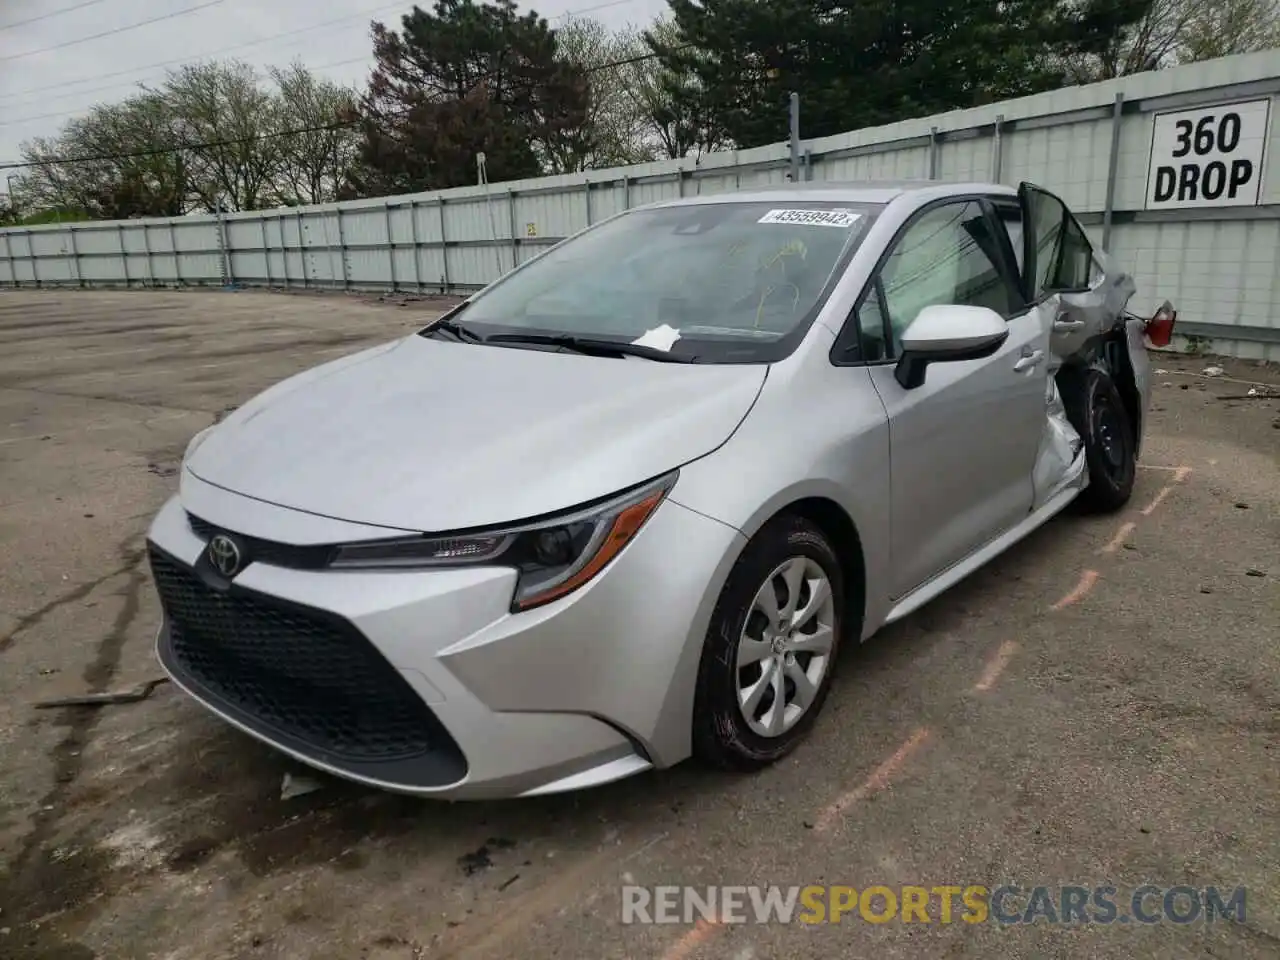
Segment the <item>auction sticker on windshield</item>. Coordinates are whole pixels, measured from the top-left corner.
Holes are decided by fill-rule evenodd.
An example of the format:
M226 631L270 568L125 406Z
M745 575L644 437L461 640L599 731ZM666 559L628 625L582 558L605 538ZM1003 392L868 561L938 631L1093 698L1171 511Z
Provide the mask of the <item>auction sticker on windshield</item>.
M757 223L775 223L795 225L808 225L847 228L851 227L860 219L861 215L853 212L836 210L810 210L794 209L776 209L768 211Z

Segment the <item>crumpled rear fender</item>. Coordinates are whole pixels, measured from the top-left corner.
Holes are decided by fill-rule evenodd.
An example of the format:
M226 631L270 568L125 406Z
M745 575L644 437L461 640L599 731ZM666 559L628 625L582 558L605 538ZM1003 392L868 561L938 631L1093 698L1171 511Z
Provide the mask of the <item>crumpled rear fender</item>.
M1105 254L1097 252L1096 257L1103 272L1102 278L1089 292L1062 294L1059 312L1050 336L1051 373L1065 365L1079 365L1098 369L1106 373L1116 385L1129 413L1137 455L1141 453L1146 414L1150 398L1150 366L1145 335L1145 321L1127 315L1125 308L1137 289L1134 279Z
M1049 334L1049 381L1046 399L1046 422L1034 471L1035 503L1041 506L1068 485L1087 482L1080 425L1069 422L1061 392L1078 389L1081 379L1057 376L1065 368L1097 368L1114 382L1128 412L1135 445L1135 455L1140 457L1151 388L1145 321L1127 314L1127 306L1137 289L1133 278L1104 253L1095 254L1103 275L1089 291L1059 295L1045 304L1045 316L1052 318Z

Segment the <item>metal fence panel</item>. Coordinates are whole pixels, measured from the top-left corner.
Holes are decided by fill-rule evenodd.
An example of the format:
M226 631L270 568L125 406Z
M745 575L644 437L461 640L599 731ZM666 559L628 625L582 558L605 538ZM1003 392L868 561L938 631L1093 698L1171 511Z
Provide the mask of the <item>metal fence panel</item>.
M801 179L815 181L914 179L1033 181L1053 190L1081 215L1095 244L1103 241L1138 280L1134 310L1150 311L1166 296L1178 303L1182 324L1210 337L1220 351L1280 360L1280 88L1280 58L1266 51L1051 92L803 142ZM254 212L101 223L61 224L0 230L0 286L249 285L311 289L386 289L465 292L479 288L566 236L630 208L654 202L783 184L788 180L790 147L781 144L597 171L395 197ZM1269 103L1265 142L1253 142L1259 165L1256 196L1229 207L1179 202L1147 206L1157 116L1220 110L1224 104Z

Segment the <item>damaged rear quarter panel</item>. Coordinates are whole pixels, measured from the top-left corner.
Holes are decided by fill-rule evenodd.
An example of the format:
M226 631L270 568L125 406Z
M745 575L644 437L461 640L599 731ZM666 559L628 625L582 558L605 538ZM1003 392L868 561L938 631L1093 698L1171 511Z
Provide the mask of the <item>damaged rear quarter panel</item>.
M1057 376L1064 367L1093 367L1106 373L1113 380L1129 412L1137 456L1141 453L1145 416L1150 397L1150 369L1143 320L1126 316L1126 307L1137 288L1132 276L1118 267L1108 255L1095 253L1099 274L1089 291L1059 294L1045 304L1045 316L1049 319L1050 383L1046 399L1046 425L1035 468L1036 503L1041 504L1077 477L1082 466L1081 425L1069 423L1059 389L1071 390L1073 383Z

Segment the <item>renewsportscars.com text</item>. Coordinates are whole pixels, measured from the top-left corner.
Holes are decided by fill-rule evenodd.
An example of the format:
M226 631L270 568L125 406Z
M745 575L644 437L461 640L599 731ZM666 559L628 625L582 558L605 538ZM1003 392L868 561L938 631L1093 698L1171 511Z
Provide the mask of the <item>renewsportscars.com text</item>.
M849 921L873 923L1062 924L1186 924L1230 920L1243 923L1246 917L1246 888L1141 885L1125 892L1111 885L1079 886L969 885L851 887L839 885L682 887L678 886L622 887L622 922L629 924L689 924L704 921L727 924L831 924Z

